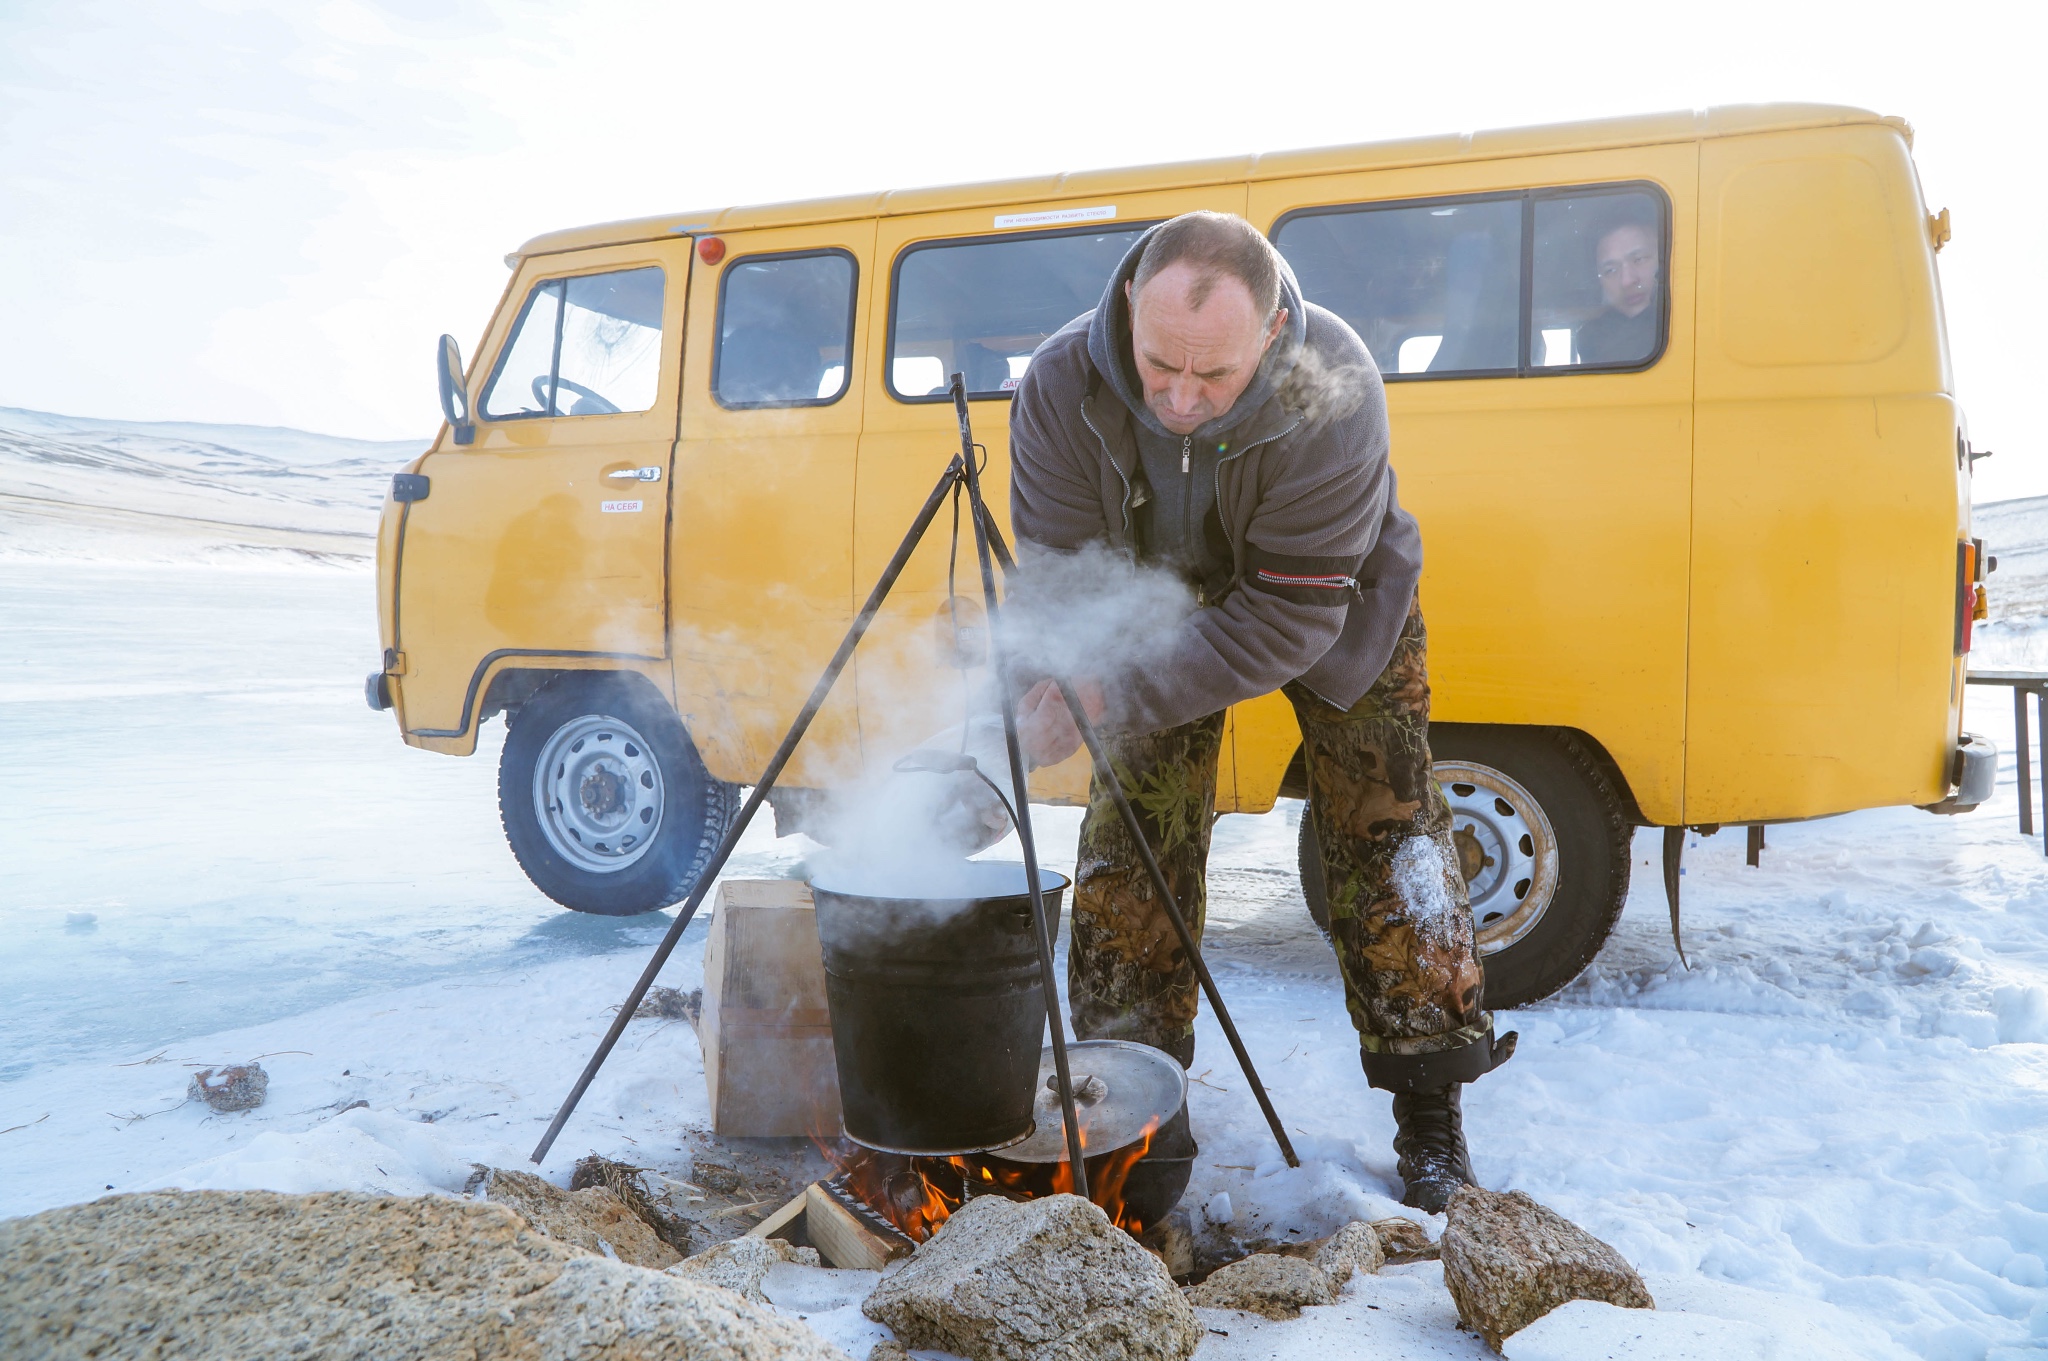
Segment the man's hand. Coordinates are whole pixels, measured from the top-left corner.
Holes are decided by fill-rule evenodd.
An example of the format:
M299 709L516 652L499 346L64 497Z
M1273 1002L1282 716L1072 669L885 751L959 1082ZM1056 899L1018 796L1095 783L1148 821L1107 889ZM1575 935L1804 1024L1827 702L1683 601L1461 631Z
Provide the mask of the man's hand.
M1034 768L1055 765L1073 755L1082 745L1082 739L1062 692L1051 680L1044 680L1033 686L1019 702L1017 713L1020 743L1027 759ZM1099 722L1107 709L1101 685L1085 680L1076 680L1076 692L1091 723Z

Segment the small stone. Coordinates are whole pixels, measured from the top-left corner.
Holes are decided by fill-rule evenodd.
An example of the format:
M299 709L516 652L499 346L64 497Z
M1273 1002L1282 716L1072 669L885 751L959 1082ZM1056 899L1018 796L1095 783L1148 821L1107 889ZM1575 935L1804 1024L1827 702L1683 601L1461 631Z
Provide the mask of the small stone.
M1370 1222L1384 1252L1386 1263L1401 1263L1425 1260L1437 1260L1439 1253L1438 1245L1430 1239L1428 1232L1420 1223L1403 1217L1393 1217Z
M686 993L670 987L657 986L650 989L634 1013L634 1019L683 1020L695 1026L701 1014L702 1004L702 989L695 989Z
M232 1112L252 1109L263 1104L267 1093L268 1075L258 1062L245 1065L203 1070L193 1075L188 1088L188 1099L197 1100L220 1112Z
M674 1211L662 1200L649 1193L641 1175L646 1169L593 1154L578 1161L572 1172L569 1189L573 1192L600 1185L618 1196L660 1239L686 1258L692 1248L690 1233L692 1221Z
M1055 1195L1019 1203L990 1194L970 1199L906 1260L889 1271L861 1307L867 1317L890 1328L906 1347L948 1351L973 1361L1187 1361L1202 1336L1201 1326L1160 1260L1111 1223L1100 1208L1074 1195Z
M1305 1305L1329 1305L1336 1301L1337 1285L1326 1270L1304 1257L1262 1251L1218 1269L1188 1293L1189 1302L1199 1308L1242 1310L1275 1320L1296 1319Z
M1457 1190L1447 1208L1447 1226L1440 1244L1445 1282L1457 1304L1461 1319L1498 1352L1503 1340L1570 1299L1592 1299L1627 1308L1655 1308L1654 1302L1637 1273L1613 1248L1521 1192L1496 1193L1468 1185Z
M815 1267L823 1266L816 1248L794 1246L782 1241L761 1237L743 1236L723 1242L667 1268L668 1274L699 1280L731 1290L756 1303L769 1303L761 1288L762 1281L774 1266L784 1263Z
M509 1206L548 1237L637 1266L661 1270L677 1262L681 1255L658 1237L615 1192L598 1185L571 1192L560 1189L536 1175L515 1170L491 1169L481 1184L486 1199Z
M727 1194L739 1191L745 1183L745 1178L737 1169L729 1165L700 1158L692 1160L690 1180L710 1191Z
M1371 1224L1354 1220L1334 1234L1324 1238L1263 1250L1274 1254L1308 1260L1328 1274L1334 1286L1340 1290L1356 1271L1376 1273L1386 1259L1378 1235Z
M910 1354L901 1342L892 1338L877 1341L867 1354L867 1361L910 1361Z

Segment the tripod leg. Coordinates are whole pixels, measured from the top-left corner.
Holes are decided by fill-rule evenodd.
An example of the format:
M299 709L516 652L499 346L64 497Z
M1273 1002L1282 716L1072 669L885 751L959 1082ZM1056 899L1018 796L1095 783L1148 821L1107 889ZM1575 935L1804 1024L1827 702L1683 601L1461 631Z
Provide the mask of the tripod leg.
M1290 1168L1299 1166L1299 1160L1220 993L1153 852L1136 813L1116 775L1106 749L1070 683L1064 677L1054 676L1075 724L1089 750L1097 777L1109 792L1157 894L1279 1146ZM1015 572L1015 563L994 524L978 521L978 530L992 541L1007 576Z
M1054 924L1049 918L1044 901L1030 813L1027 775L1017 728L1015 705L1004 660L998 623L999 604L991 552L988 516L981 492L962 375L953 374L951 388L962 440L962 457L983 589L990 650L990 665L999 691L1014 797L1015 823L1021 844L1034 922L1058 1087L1075 1194L1089 1198L1086 1166L1075 1105L1053 951Z
M907 562L962 472L957 459L940 479L889 563L718 847L607 1032L530 1157L533 1164L541 1163L672 953L715 880L824 703Z

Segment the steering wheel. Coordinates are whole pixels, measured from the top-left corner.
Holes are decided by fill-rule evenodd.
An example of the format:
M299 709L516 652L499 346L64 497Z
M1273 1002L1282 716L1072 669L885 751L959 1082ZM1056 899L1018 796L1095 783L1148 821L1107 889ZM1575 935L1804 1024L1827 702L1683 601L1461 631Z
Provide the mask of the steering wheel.
M557 390L565 389L580 397L574 410L566 412L557 411L557 415L617 414L620 408L590 388L572 380L540 375L533 378L531 386L536 399L545 411L549 404L548 387L551 381Z

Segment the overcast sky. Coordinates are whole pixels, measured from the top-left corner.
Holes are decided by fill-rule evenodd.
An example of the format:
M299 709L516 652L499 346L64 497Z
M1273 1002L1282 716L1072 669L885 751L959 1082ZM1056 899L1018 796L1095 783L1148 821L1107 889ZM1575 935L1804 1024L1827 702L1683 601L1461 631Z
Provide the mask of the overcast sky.
M1848 103L1910 118L1929 202L1953 210L1955 238L1940 258L1959 388L1977 445L1998 451L1979 471L1979 500L2048 492L2048 446L2037 375L2048 296L2040 92L2048 28L2042 4L1599 3L1192 3L742 4L457 0L267 4L224 0L0 0L0 404L92 416L256 422L368 437L424 436L438 423L430 352L444 329L471 348L506 279L501 256L533 234L560 226L701 207L1779 98Z

